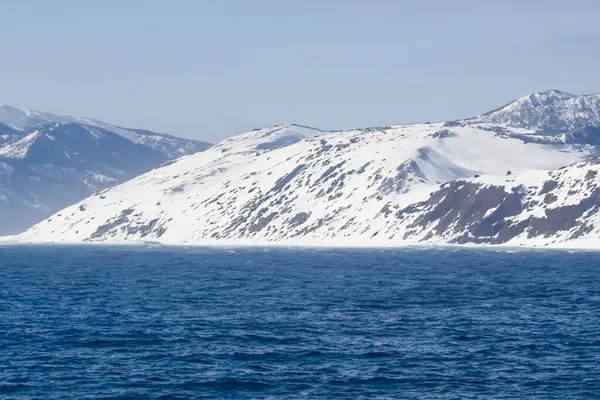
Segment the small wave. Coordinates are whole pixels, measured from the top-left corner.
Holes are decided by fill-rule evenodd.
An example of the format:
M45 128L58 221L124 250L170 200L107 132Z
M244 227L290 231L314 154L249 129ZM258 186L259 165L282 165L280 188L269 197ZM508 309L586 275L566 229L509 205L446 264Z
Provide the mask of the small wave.
M326 354L322 352L317 350L313 350L311 351L310 351L300 354L301 357L316 357L325 355Z
M300 342L300 338L294 337L283 337L283 338L271 336L265 336L261 335L249 334L242 337L245 340L268 344L294 344Z
M124 348L129 349L133 347L142 346L158 345L163 344L164 340L157 338L152 339L148 338L149 339L97 339L84 340L70 341L72 345L83 347L105 347Z
M272 388L273 386L264 382L256 380L243 380L232 378L221 378L204 382L187 382L182 385L182 389L194 390L198 390L202 388L211 388L221 390L238 390L259 391Z
M30 389L30 386L23 384L0 384L0 394L10 394Z
M185 359L185 362L191 364L212 364L213 362L212 360L194 357L195 358L189 358Z
M363 354L362 354L359 356L366 358L376 358L389 357L394 356L394 353L390 352L368 352Z
M236 352L231 355L234 360L247 361L254 361L258 360L263 361L283 361L289 358L289 356L285 354L278 352L253 353L252 353Z
M396 378L392 378L381 376L374 376L376 377L360 378L351 378L344 380L338 379L330 380L329 383L333 385L388 385L397 384L403 382L411 381L412 380L407 378L405 379Z
M461 335L454 337L455 340L460 341L474 341L482 338L479 336Z

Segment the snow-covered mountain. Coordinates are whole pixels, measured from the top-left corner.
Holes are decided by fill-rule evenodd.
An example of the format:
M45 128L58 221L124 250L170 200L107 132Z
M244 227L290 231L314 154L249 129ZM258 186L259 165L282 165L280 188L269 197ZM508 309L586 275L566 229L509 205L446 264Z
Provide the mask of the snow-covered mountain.
M591 126L596 127L600 126L600 94L577 96L556 90L551 90L522 97L499 109L487 113L476 120L504 126L527 129L547 134L557 134L577 131Z
M157 151L163 154L166 159L172 159L204 150L212 145L206 142L182 138L141 129L124 128L94 119L88 118L80 118L12 107L4 105L0 107L0 134L3 133L2 125L14 132L25 134L33 132L39 129L53 125L63 125L76 124L94 130L116 134L132 142Z
M5 234L20 232L65 207L83 199L95 192L128 180L177 157L202 151L209 147L208 143L184 139L152 132L118 127L98 121L19 109L7 106L0 106L0 233Z
M186 156L122 184L99 193L61 211L12 240L31 242L157 242L171 244L274 244L367 246L374 245L443 244L574 245L599 246L596 240L600 231L600 186L598 149L592 139L599 124L588 117L593 111L565 115L562 121L574 129L553 129L538 131L539 126L517 124L520 108L511 117L504 108L469 120L328 132L295 125L284 125L257 130L228 139L201 153ZM496 123L491 118L501 110L507 119ZM556 92L560 102L576 98ZM585 130L592 132L589 136L578 135ZM542 99L543 93L528 97ZM549 107L546 101L537 107Z

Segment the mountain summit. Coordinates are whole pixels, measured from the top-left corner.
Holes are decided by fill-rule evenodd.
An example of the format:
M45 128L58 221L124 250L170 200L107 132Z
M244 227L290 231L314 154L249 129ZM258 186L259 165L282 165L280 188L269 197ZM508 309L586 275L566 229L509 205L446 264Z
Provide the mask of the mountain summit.
M565 133L570 131L583 129L587 127L600 127L600 94L577 96L557 90L550 90L545 92L535 93L518 99L501 108L487 113L480 117L479 120L504 126L534 130L538 132L549 133Z

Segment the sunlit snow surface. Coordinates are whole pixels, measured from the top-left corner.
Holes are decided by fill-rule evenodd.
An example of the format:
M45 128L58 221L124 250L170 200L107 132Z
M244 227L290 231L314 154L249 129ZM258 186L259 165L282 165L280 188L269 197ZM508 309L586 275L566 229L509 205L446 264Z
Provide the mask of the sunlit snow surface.
M61 211L13 240L29 242L92 242L115 243L159 242L169 244L267 244L325 246L399 246L413 244L509 245L577 247L597 247L595 239L599 234L598 207L600 200L597 153L600 142L600 95L577 96L554 90L523 97L497 110L467 120L326 132L300 125L282 125L256 130L225 140L207 151L183 157L125 183L97 194Z
M460 238L473 233L474 225L494 213L513 192L518 194L519 204L504 212L502 221L521 221L533 216L543 216L546 209L568 206L588 197L595 189L596 177L583 181L589 170L598 170L597 165L582 161L589 153L575 147L526 143L519 139L501 136L480 126L445 127L441 124L419 124L386 128L325 133L312 131L310 136L294 125L273 127L255 131L229 139L204 152L182 158L168 165L89 198L51 217L19 237L20 241L49 242L55 241L76 242L86 241L119 242L154 241L173 244L263 244L276 242L281 244L362 246L425 243L474 242ZM544 236L554 228L550 227L529 238L527 229L504 240L495 240L493 232L477 236L476 242L503 244L545 244L570 239L569 232L553 232L549 239ZM461 188L472 184L472 191L464 200L465 210L450 221L442 221L450 210L434 210L448 197L454 211L461 208ZM548 193L539 194L546 179L558 181L551 193L557 197L552 203L542 201ZM581 161L579 166L554 172L547 171ZM480 204L469 205L471 199ZM485 194L494 187L494 194Z

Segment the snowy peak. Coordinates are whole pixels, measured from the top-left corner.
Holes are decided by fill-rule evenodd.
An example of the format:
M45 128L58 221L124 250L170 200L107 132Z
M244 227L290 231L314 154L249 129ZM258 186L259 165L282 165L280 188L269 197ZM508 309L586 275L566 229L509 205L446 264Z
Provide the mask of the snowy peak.
M325 132L319 129L295 124L282 124L268 127L255 129L249 132L244 133L225 140L224 142L254 140L272 139L289 136L292 136L300 138L304 138L317 135Z
M8 126L16 130L23 131L27 131L39 127L46 124L55 122L64 123L76 122L75 118L68 116L42 112L33 110L21 109L12 106L2 105L0 108L0 123Z
M579 96L557 90L549 90L544 92L536 93L522 97L501 108L489 112L474 120L477 122L485 122L510 127L528 129L543 133L553 134L570 132L588 127L600 127L600 94L585 95Z
M577 97L576 95L558 90L554 89L551 89L546 91L534 93L530 95L521 98L516 101L518 102L529 101L538 105L547 105Z
M86 129L94 129L119 135L128 140L159 152L167 159L172 159L207 149L212 144L205 142L180 138L173 136L140 129L124 128L91 118L80 118L64 115L60 115L33 110L21 109L6 105L0 107L0 127L5 126L15 131L19 131L26 134L38 129L57 124L77 124ZM0 134L4 133L0 128Z
M315 136L324 133L322 130L301 125L291 124L285 125L277 125L260 129L255 129L249 132L235 136L218 143L215 147L225 153L231 149L237 152L256 151L266 151L288 146L309 137Z
M524 107L545 107L560 102L577 97L575 95L558 90L553 89L542 92L539 92L524 96L517 99L500 108L491 111L484 114L484 116L490 116L495 114L500 111L514 111Z

